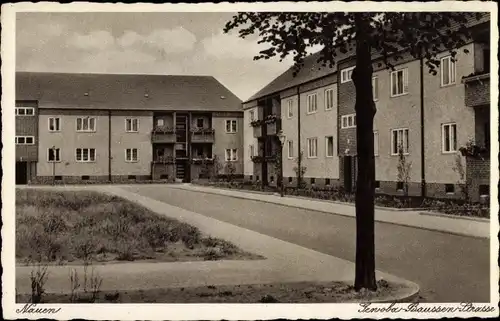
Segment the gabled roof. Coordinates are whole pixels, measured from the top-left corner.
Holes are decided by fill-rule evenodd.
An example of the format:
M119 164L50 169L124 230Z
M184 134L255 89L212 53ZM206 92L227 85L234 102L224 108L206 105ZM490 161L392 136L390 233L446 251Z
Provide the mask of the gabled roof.
M328 66L323 66L319 63L317 61L320 56L320 52L318 52L307 56L304 60L304 65L300 70L298 74L294 77L294 67L292 66L247 100L247 102L261 98L304 83L323 77L336 72L337 68L336 64L331 68ZM341 56L340 54L337 56L339 60L346 58L348 54Z
M320 51L309 56L304 59L304 65L295 77L293 75L294 71L294 67L292 66L287 70L255 94L245 101L248 102L274 94L276 94L284 90L327 76L336 72L338 63L343 60L355 56L355 46L353 45L352 50L345 54L337 53L336 61L335 65L331 68L327 66L324 67L319 63L317 61L320 55ZM481 18L477 20L472 17L467 17L467 22L464 24L468 27L476 26L490 21L490 13L482 13ZM459 27L458 23L454 22L450 25L450 29L456 29ZM381 55L375 51L373 51L373 58L375 59L380 58Z
M242 111L241 100L212 76L145 75L141 74L93 74L59 73L16 72L16 100L37 100L40 108L99 109L138 110L181 110L204 111Z

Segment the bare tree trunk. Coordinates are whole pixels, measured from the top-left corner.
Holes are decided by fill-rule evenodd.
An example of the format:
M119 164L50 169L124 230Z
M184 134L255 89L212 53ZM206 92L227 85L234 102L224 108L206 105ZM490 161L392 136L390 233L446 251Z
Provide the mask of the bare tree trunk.
M373 121L376 111L372 90L372 78L373 70L371 60L371 47L365 36L370 34L368 22L363 16L363 12L355 15L356 31L356 67L353 74L353 79L356 90L356 101L355 105L357 126L356 128L358 167L355 202L356 206L356 246L355 289L359 290L363 288L373 290L377 289L375 274L375 249L374 226L374 195L375 167L373 133Z

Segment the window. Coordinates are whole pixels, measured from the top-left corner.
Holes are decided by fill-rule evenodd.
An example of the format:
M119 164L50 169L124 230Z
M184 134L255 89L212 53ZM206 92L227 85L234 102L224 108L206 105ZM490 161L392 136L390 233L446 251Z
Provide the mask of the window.
M287 102L287 116L288 118L292 118L293 116L293 100L291 99L290 98Z
M137 162L138 160L138 149L136 148L130 148L125 150L125 161L128 162Z
M34 136L16 136L15 139L15 144L18 145L33 145L34 143Z
M488 185L479 185L479 195L481 196L486 195L484 196L489 196L490 192L490 186Z
M403 182L398 182L397 181L396 186L397 191L402 191L403 189Z
M375 183L375 189L380 189L380 181L376 180Z
M161 159L163 158L165 154L165 150L163 149L157 149L156 151L157 159Z
M441 59L440 70L441 68L441 86L447 86L455 83L456 81L456 68L454 60L453 62L451 56L448 56Z
M48 126L49 132L53 132L60 131L60 118L58 117L49 117L48 120Z
M96 119L93 117L78 117L76 121L77 127L77 131L80 132L92 132L96 131Z
M308 158L316 158L317 156L317 138L309 138L308 140L307 138L308 154Z
M293 177L288 177L288 182L291 183L293 182Z
M333 136L328 136L324 139L326 139L326 157L333 157L334 155L334 145Z
M226 149L225 152L225 160L228 161L237 161L237 149Z
M311 185L315 184L315 178L310 178L310 184L313 184Z
M457 151L457 127L455 123L451 123L449 124L443 124L442 127L442 152L445 153L453 153Z
M226 120L226 133L236 133L237 131L237 121L235 120Z
M95 160L95 149L93 148L77 148L76 151L76 161L79 162L94 162Z
M373 135L374 137L374 156L379 156L379 136L378 131L374 131Z
M293 141L289 140L287 141L288 153L288 158L291 159L294 157L294 150Z
M316 94L312 94L307 96L307 112L308 114L317 112L317 96Z
M378 91L379 93L378 84L378 77L373 77L372 80L372 87L373 99L374 101L378 101Z
M196 124L198 128L204 128L204 120L203 118L199 118L198 117L197 122Z
M128 175L128 179L133 180L137 179L136 178L136 175Z
M485 122L484 125L484 146L487 148L489 148L490 144L490 122Z
M341 83L345 83L351 81L352 79L352 73L355 67L354 66L342 70L341 73Z
M484 49L483 52L483 63L484 63L483 67L483 71L489 73L490 71L490 49Z
M164 119L157 119L157 126L162 127L160 126L164 126Z
M327 89L325 92L325 110L330 110L334 108L334 101L335 103L334 97L334 93L333 89Z
M394 155L399 155L399 150L401 147L404 154L408 154L409 146L409 130L405 128L403 129L396 129L392 130L391 154Z
M61 161L60 156L60 149L58 148L49 148L48 151L47 156L48 154L47 160L48 158L48 162L59 162Z
M352 128L356 127L356 114L350 114L348 115L342 115L341 118L341 128L344 129L348 128Z
M252 109L252 111L249 111L249 115L250 121L254 121L255 119L255 113Z
M331 182L330 178L326 178L325 181L325 185L329 186L331 183Z
M455 190L455 188L454 184L445 184L445 190L446 194L454 194Z
M32 107L16 107L15 110L15 115L18 116L33 116L34 114L34 108Z
M250 145L249 148L249 153L250 157L254 157L255 156L254 153L254 145Z
M391 97L394 97L402 95L407 94L408 90L408 69L406 68L404 69L403 69L391 72Z
M137 118L133 118L131 119L126 119L126 132L138 132L138 126L139 126L138 122L139 122Z

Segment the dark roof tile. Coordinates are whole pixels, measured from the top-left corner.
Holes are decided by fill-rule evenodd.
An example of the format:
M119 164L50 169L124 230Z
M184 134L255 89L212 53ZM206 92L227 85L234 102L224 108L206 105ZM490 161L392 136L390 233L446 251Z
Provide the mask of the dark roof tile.
M39 108L65 108L84 109L88 108L101 109L134 110L167 110L242 111L242 101L212 76L145 75L137 74L94 74L60 73L16 72L16 100L38 100Z

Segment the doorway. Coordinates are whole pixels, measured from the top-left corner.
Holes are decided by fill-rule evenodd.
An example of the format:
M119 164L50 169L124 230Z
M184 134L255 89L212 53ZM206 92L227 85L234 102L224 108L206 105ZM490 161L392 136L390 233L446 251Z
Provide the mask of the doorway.
M344 156L344 162L343 167L344 171L344 185L345 191L349 193L352 192L352 156Z
M20 162L16 162L16 185L22 185L27 184L28 180L28 169L27 162L18 161Z

